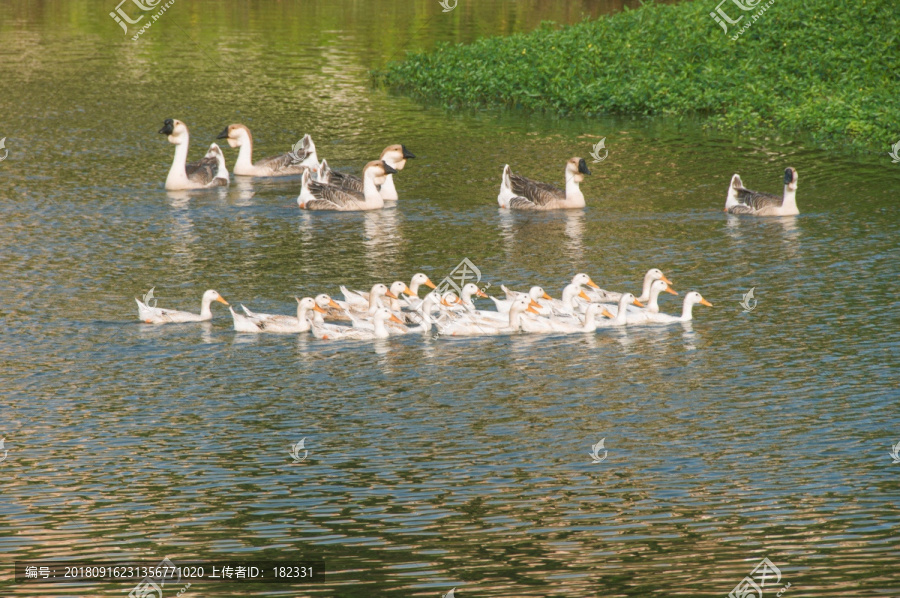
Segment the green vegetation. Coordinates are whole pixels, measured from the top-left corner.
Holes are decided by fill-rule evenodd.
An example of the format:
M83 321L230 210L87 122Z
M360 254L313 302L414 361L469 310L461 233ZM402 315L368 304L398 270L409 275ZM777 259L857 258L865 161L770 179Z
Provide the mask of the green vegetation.
M388 86L454 107L506 106L568 114L700 115L709 126L749 131L768 128L809 133L820 144L838 141L863 148L884 149L900 137L900 4L895 0L775 0L755 22L751 19L769 0L758 1L755 9L745 13L729 1L721 6L732 19L745 15L738 25L730 25L727 35L711 16L719 0L699 0L672 5L649 4L636 9L561 28L547 22L532 33L482 39L467 45L441 45L429 52L410 54L404 62L392 62L376 76ZM736 39L732 39L748 21L753 24Z

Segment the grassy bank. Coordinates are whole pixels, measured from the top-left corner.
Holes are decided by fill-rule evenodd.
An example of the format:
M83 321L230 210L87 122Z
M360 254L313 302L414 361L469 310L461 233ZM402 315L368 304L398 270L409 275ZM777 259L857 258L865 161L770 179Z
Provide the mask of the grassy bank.
M721 7L733 19L746 16L726 34L710 15L719 0L697 0L674 5L650 5L562 28L547 24L532 33L485 39L466 45L443 45L430 52L411 54L404 61L391 63L377 75L386 85L454 107L506 106L576 115L623 114L662 115L700 114L710 126L747 131L771 128L784 132L803 131L821 144L850 143L864 149L887 150L900 136L900 3L896 0L775 0L754 22L752 18L769 0L759 0L754 10L745 13L729 1ZM733 39L747 23L753 23L737 39Z

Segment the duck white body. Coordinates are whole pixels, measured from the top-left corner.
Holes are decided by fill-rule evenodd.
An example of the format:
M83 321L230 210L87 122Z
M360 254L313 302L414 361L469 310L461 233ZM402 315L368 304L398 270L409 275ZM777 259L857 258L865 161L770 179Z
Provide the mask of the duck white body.
M657 268L650 268L645 275L643 281L642 294L636 299L641 302L648 302L650 298L650 286L656 280L664 280L669 286L673 283ZM624 293L602 290L604 289L590 289L585 291L592 301L603 303L616 303L620 300Z
M212 313L209 305L214 301L229 305L215 290L206 290L202 298L200 315L189 312L152 307L147 305L138 299L134 299L137 303L139 312L139 319L146 323L160 324L171 323L182 323L208 321L212 319Z
M567 161L564 173L566 183L565 190L512 173L508 164L504 166L498 202L501 208L528 210L575 209L585 207L585 199L580 187L585 175L590 173L583 158L574 157Z
M538 313L532 306L530 297L523 295L513 302L508 315L507 325L503 326L497 326L467 317L456 320L440 327L441 333L450 336L471 336L500 334L517 332L520 330L540 332L545 330L532 330L526 319L521 316L524 312Z
M387 309L382 307L377 309L373 315L373 330L368 330L359 328L330 326L326 328L314 322L312 326L312 331L315 336L323 340L367 340L388 338L390 334L386 326L386 321L392 321L398 324L403 323Z
M239 332L250 332L297 333L308 332L311 327L309 316L309 311L325 313L315 302L312 298L307 297L302 299L296 298L298 305L296 317L277 314L260 314L252 312L242 305L243 309L247 315L243 316L236 313L230 308L234 324L234 329Z
M668 287L668 286L663 280L656 280L651 284L650 297L648 304L642 307L641 302L636 300L633 304L644 308L636 310L626 309L627 324L632 325L646 323L650 321L650 317L654 314L659 313L658 298L661 292L666 292L675 295L679 294ZM614 313L614 317L618 315L618 307L611 307L610 310Z
M744 187L738 174L733 175L728 191L725 207L725 211L732 214L739 214L759 216L789 216L798 215L799 211L796 202L796 195L798 176L796 169L790 167L785 170L783 195L781 197L771 194L752 191Z
M249 128L242 124L231 124L219 134L218 139L226 139L232 148L239 148L238 157L233 170L237 176L264 177L297 176L311 170L318 170L318 162L315 145L308 134L303 137L292 152L264 159L254 163L252 159L253 147L253 139Z
M648 319L648 323L666 324L681 322L688 322L692 320L692 309L695 304L700 304L711 307L713 305L703 298L700 293L693 291L686 294L683 304L683 308L681 316L674 316L661 313L649 314Z
M167 140L175 146L175 155L166 179L165 186L166 190L188 190L214 188L228 185L229 179L227 167L220 171L220 167L224 165L224 157L220 149L216 144L212 144L202 160L188 165L187 161L190 139L188 128L183 122L173 119L167 119L158 133L167 135Z

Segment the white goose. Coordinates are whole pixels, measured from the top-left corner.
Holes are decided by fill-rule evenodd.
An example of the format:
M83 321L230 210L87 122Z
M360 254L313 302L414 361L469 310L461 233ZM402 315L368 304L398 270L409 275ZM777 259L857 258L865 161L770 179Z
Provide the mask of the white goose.
M373 317L373 330L352 327L324 326L313 322L312 327L313 334L318 338L325 340L366 340L387 338L390 336L385 323L389 321L399 324L403 324L397 317L393 315L389 309L382 307L375 310Z
M407 160L416 157L401 144L396 144L386 147L381 154L380 159L392 167L398 172L403 170ZM364 192L364 184L362 179L353 175L336 171L329 171L330 184L346 190ZM384 200L398 200L398 195L392 177L392 173L388 173L380 187L379 192Z
M237 160L234 167L234 174L240 176L263 177L295 176L311 170L316 171L319 164L317 158L315 145L308 134L303 137L294 151L276 156L263 159L255 163L252 162L253 139L249 128L242 124L233 124L228 126L218 135L217 139L227 139L229 145L233 148L240 148Z
M158 133L166 135L168 141L176 146L174 158L165 182L165 189L170 191L181 190L204 189L228 185L229 180L227 168L220 172L220 165L224 165L224 157L219 147L215 144L211 145L206 155L199 162L188 164L187 160L190 138L187 126L181 121L173 119L167 119Z
M580 185L586 175L591 174L583 158L573 157L567 161L564 173L566 183L565 190L512 173L508 164L504 166L500 192L498 196L498 202L501 208L528 210L543 210L584 208L586 204Z
M297 197L298 205L303 209L312 210L345 211L361 211L383 209L384 201L378 190L377 185L383 184L387 175L397 171L382 160L369 162L364 169L363 178L363 192L359 192L341 188L334 185L320 183L312 180L308 171L303 173L301 194Z
M760 216L791 216L799 214L796 202L796 195L798 176L796 168L790 167L785 170L784 177L784 190L782 196L748 190L744 188L739 174L733 175L728 192L724 211L733 214L742 214Z
M645 275L643 281L642 293L637 299L642 302L647 302L650 298L650 286L656 280L663 280L669 285L674 284L657 268L650 268ZM617 303L621 298L623 293L608 291L601 289L595 290L591 289L586 291L592 301L603 303Z
M202 297L200 314L196 314L189 312L152 307L135 298L138 306L139 314L139 319L146 323L160 324L171 323L182 323L208 321L212 319L212 313L209 305L214 301L229 305L215 290L206 290Z
M317 305L314 299L308 297L301 299L295 297L298 304L297 317L277 314L260 314L252 312L244 306L241 306L247 315L245 316L235 313L233 309L229 307L233 319L235 332L252 332L297 333L308 332L311 326L308 315L309 311L324 313L326 312Z
M648 321L650 323L666 324L680 322L687 322L692 320L692 309L695 304L699 304L712 307L712 304L703 298L700 293L693 291L686 294L684 299L682 312L681 316L675 316L659 313L649 314Z

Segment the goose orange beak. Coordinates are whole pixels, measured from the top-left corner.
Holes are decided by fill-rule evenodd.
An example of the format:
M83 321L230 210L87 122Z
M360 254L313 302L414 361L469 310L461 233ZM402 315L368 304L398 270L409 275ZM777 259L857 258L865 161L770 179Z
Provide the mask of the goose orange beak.
M393 299L398 299L398 298L392 291L388 290L387 292L386 290L385 296L386 296Z
M427 279L424 283L426 286L432 289L435 289L436 287L430 279Z
M610 319L614 319L614 316L605 308L602 309L601 315Z
M324 314L328 313L317 304L316 304L313 309L317 312L323 314Z
M703 305L711 307L713 306L711 303L704 299L701 299L700 303Z
M230 304L220 296L215 300L217 301L226 305L226 306Z
M600 288L599 286L595 284L592 280L589 279L587 283L587 286L591 287L591 288L599 290Z
M392 315L390 319L390 321L403 325L404 324L397 316L393 315Z
M542 298L548 300L552 300L552 297L545 292L544 291Z
M339 310L342 309L339 304L336 303L333 299L329 299L329 306Z
M673 284L667 277L663 275L660 280L661 280L667 284L669 285L673 285Z
M675 290L670 287L667 287L665 291L670 294L678 296L677 295L679 294Z
M643 303L642 303L636 299L633 302L633 304L639 307L644 307Z
M590 297L582 290L581 292L580 290L578 297L579 297L587 301L591 301Z

